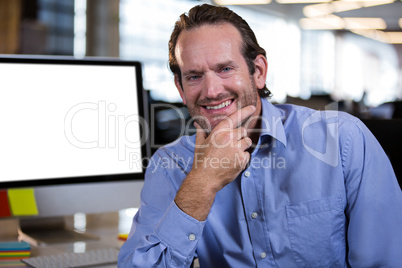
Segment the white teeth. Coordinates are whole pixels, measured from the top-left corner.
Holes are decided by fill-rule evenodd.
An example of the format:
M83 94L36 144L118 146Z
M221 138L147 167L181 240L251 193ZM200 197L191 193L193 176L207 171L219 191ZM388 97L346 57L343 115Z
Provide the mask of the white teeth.
M206 109L220 109L230 105L231 104L231 100L229 100L227 101L222 103L216 106L206 106Z

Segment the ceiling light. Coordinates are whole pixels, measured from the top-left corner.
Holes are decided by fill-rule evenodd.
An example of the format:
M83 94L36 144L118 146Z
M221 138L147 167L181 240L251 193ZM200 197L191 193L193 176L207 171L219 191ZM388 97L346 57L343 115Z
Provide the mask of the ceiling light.
M394 0L377 0L373 1L367 0L363 1L349 0L341 0L337 1L333 1L329 3L324 3L306 6L303 8L303 12L306 17L312 17L321 16L333 13L341 12L359 9L365 7L388 4L394 2Z
M384 36L384 32L377 30L350 30L354 33L368 38L382 42L387 43L387 40L385 34Z
M299 20L299 24L303 29L310 30L324 30L322 29L331 30L336 30L343 29L345 25L344 21L339 17L334 15L329 15L329 16L317 18L303 18Z
M303 10L304 15L307 17L316 17L325 15L333 13L332 6L330 3L325 3L323 4L309 5L304 7Z
M303 12L306 17L314 17L321 16L337 12L342 12L344 11L358 9L362 7L362 3L360 2L355 2L333 1L335 2L325 3L319 4L306 6L303 8Z
M363 7L368 7L382 5L389 4L394 2L394 0L365 0L366 1L362 1L363 5ZM345 1L351 1L349 0L342 0Z
M332 5L333 11L334 13L338 12L342 12L352 10L359 9L363 7L364 5L364 3L360 1L335 1L331 3Z
M360 2L352 2L336 1L332 1L334 2L318 4L306 6L303 8L303 12L306 17L314 17L326 15L338 12L341 12L351 10L358 9L362 7L362 3Z
M272 1L270 0L215 0L215 3L219 5L251 5L264 4L268 4Z
M343 18L343 19L345 23L345 28L348 29L385 29L387 26L385 21L381 18L351 18L353 17L345 18L347 17Z
M386 32L378 30L353 30L351 31L355 33L372 39L386 43L393 44L402 44L402 32Z
M333 0L277 0L275 1L281 4L302 4L315 3L319 3L330 2Z
M336 7L334 12L339 12L352 10L361 8L365 7L369 7L393 3L396 0L338 0L340 1L336 1L332 2Z
M386 3L395 2L395 0L340 0L338 1L347 2L363 2L365 4L382 4Z
M387 42L391 44L402 44L402 32L384 32L386 35Z

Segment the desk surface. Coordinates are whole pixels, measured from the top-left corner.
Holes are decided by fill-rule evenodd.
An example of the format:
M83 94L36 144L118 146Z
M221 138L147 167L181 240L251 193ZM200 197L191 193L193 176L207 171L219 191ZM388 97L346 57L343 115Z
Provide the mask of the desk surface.
M74 252L83 252L96 249L112 247L116 247L120 248L124 241L118 239L118 233L128 233L130 229L133 215L133 209L116 212L90 215L80 214L73 216L65 217L66 226L70 229L75 229L99 237L99 239L69 243L64 243L35 246L31 246L31 257L51 255ZM0 241L16 241L18 236L17 230L18 226L18 221L14 219L7 219L5 220L0 220ZM105 265L104 268L108 267L117 267L117 265ZM21 263L21 267L28 267Z

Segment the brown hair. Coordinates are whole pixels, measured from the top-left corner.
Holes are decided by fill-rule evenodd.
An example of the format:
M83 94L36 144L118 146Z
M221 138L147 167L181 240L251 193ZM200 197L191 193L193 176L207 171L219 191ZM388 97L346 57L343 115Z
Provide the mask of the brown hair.
M221 7L204 4L191 8L188 14L183 13L175 24L175 26L170 38L169 45L169 66L174 75L178 75L181 84L181 73L175 54L175 50L178 38L180 34L183 30L190 30L208 24L214 25L224 23L231 23L241 34L243 43L241 52L248 66L250 74L254 74L255 70L254 61L258 55L262 54L266 58L266 52L258 43L254 33L245 20L229 9L225 7ZM262 89L258 89L259 97L270 97L271 93L265 85Z

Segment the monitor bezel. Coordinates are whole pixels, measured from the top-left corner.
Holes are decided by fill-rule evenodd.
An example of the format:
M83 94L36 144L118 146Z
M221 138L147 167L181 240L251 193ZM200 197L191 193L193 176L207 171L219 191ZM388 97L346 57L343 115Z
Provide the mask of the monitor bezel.
M142 68L142 62L130 60L124 60L116 58L104 58L88 57L80 59L67 56L47 56L25 55L0 55L0 64L6 63L42 64L76 65L89 65L122 66L131 66L135 67L138 107L138 113L140 117L144 119L149 127L149 122L147 106L147 96L144 91L143 85ZM132 173L112 174L98 175L82 176L51 178L38 179L14 181L0 181L0 189L56 185L75 184L114 182L122 181L143 180L146 168L143 164L141 173ZM149 138L141 145L142 160L149 158L150 154L150 149Z

